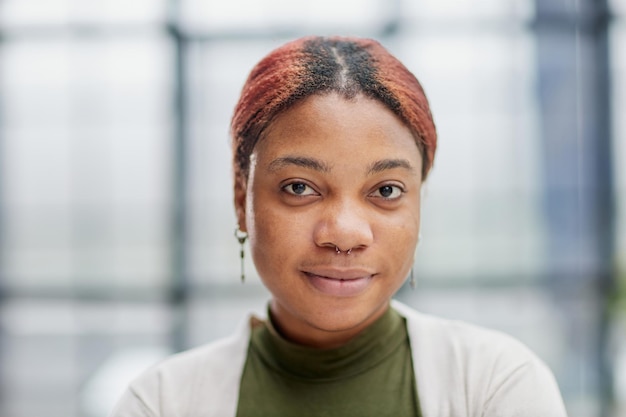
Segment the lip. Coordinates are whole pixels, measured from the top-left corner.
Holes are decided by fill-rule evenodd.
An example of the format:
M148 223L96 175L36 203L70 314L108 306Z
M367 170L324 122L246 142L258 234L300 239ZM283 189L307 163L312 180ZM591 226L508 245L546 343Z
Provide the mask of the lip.
M317 268L313 270L307 271L303 271L304 275L308 281L314 288L323 293L328 295L340 297L349 297L358 295L367 289L371 283L373 278L376 274L364 269Z

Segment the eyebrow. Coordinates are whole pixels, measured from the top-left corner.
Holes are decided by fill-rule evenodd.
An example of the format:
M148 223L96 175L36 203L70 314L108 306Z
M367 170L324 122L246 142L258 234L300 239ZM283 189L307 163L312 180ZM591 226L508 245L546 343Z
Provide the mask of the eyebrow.
M398 168L403 168L409 171L414 171L413 167L409 161L405 159L385 159L374 162L369 168L367 172L368 175L372 175L378 173L388 170Z
M330 168L327 164L322 161L318 160L314 158L298 156L287 156L283 157L280 157L274 160L269 164L268 169L270 171L275 171L290 165L306 168L321 172L326 173L330 172Z
M320 172L327 173L331 171L330 167L324 162L314 158L299 156L286 156L274 159L268 166L268 170L273 172L291 165L306 168ZM402 168L411 171L415 170L408 160L404 159L382 159L371 164L367 171L367 175L371 175L395 168Z

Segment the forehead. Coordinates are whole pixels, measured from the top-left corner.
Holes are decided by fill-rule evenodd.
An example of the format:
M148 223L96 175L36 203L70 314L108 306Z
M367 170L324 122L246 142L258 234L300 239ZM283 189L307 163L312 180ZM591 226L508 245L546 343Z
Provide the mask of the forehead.
M335 93L330 94L311 96L281 114L272 122L255 148L255 157L275 157L282 154L305 153L324 158L340 158L345 162L356 162L362 157L375 158L377 154L391 156L410 158L417 169L421 170L421 156L415 140L411 132L404 122L379 101L359 95L349 100Z

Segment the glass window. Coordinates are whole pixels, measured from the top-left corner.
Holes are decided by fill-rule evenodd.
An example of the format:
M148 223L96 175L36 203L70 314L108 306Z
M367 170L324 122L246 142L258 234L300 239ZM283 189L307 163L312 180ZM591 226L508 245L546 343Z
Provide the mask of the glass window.
M134 24L153 23L164 21L166 0L135 0L131 2L123 0L110 0L104 1L86 0L4 0L0 4L0 25L7 29L25 27L33 29L39 26L58 26L72 23L85 24Z
M225 2L221 1L183 0L182 5L184 25L190 28L208 31L215 34L238 32L244 33L261 30L270 31L293 30L317 33L333 30L343 33L357 31L369 31L380 27L389 16L391 9L388 4L380 0L347 0L339 2L331 0L307 0L303 1L275 0L237 0Z
M3 139L3 198L5 222L5 261L2 267L7 285L19 287L80 286L110 283L126 286L163 282L168 269L167 250L170 177L169 158L171 142L171 67L168 44L164 40L146 39L51 39L36 41L17 41L3 43L1 81L3 96L3 111L0 133Z
M614 154L615 187L617 212L617 253L616 258L622 277L626 270L626 120L624 116L626 112L626 52L623 47L626 41L626 21L621 20L612 26L611 37L612 67L613 130L614 138L613 142Z
M171 317L165 306L148 303L136 303L51 300L21 298L8 301L0 309L0 324L3 330L1 341L2 351L0 380L2 388L3 400L0 404L0 414L4 416L28 416L66 417L71 416L93 417L107 415L124 388L132 378L159 359L154 353L160 350L165 354L168 346ZM108 374L106 380L101 382L97 394L90 391L92 378L106 363L115 359L119 348L128 346L144 350L144 354L134 358L133 363L126 363L114 373ZM80 401L81 397L89 398L89 403Z
M622 17L626 16L626 0L608 0L609 6L611 10L614 14L619 15Z
M510 0L506 1L492 0L477 2L470 0L461 0L419 1L403 0L403 4L408 16L414 19L418 19L421 23L428 25L428 20L458 20L467 22L488 20L529 19L534 15L534 2L530 0ZM442 28L446 33L450 30L454 31L454 28L446 27Z

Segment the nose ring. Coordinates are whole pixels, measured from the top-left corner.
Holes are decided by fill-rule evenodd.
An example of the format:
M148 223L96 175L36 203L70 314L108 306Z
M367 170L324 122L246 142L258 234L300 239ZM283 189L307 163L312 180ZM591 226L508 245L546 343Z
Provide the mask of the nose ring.
M340 250L336 245L335 247L336 253L339 254L343 252L344 251ZM351 253L352 248L351 248L346 251L345 250L346 255L350 255Z

